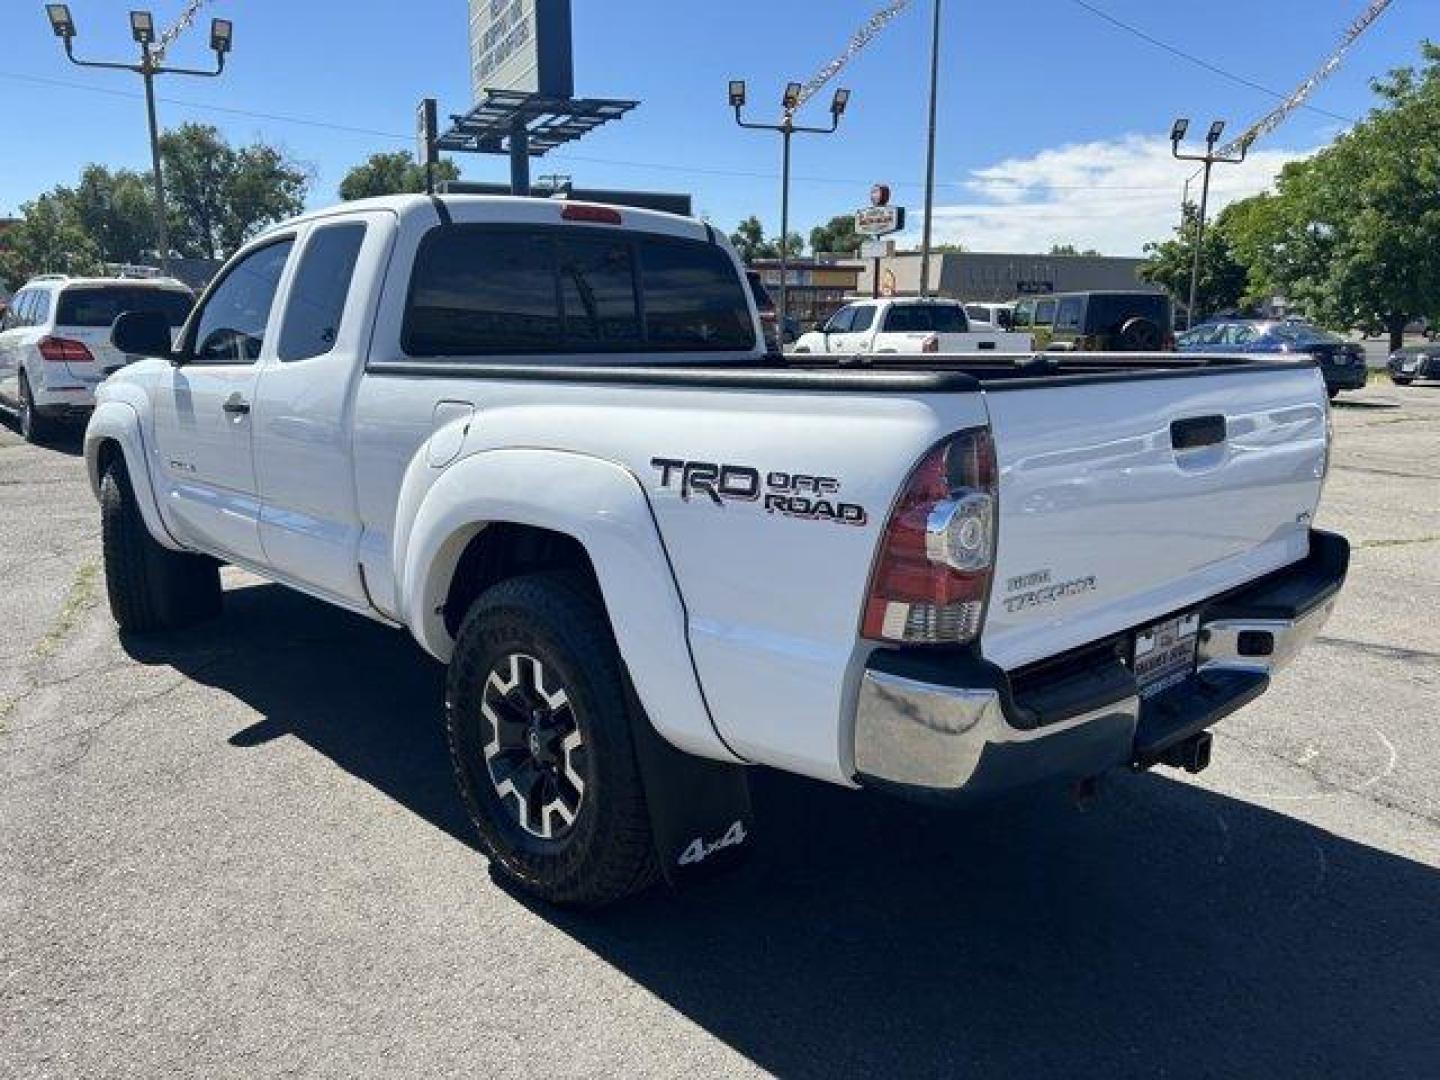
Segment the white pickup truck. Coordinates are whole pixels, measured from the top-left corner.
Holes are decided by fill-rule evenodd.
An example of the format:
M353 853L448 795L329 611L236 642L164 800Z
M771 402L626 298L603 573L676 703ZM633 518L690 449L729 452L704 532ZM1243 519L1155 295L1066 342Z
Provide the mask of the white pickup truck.
M762 764L842 785L961 801L1040 782L1087 782L1111 769L1206 765L1212 724L1254 698L1325 620L1346 573L1347 542L1311 528L1328 466L1329 420L1324 380L1308 359L1124 355L894 357L862 367L769 361L742 267L723 237L701 222L651 212L546 200L413 196L351 203L278 226L239 250L204 294L175 346L163 315L122 313L111 334L121 352L145 357L102 383L84 451L100 506L109 603L122 632L166 632L220 612L219 563L233 564L407 632L449 671L444 715L456 778L488 855L520 887L554 902L593 906L731 862L750 845L749 765Z
M887 299L851 302L834 314L822 328L802 335L796 343L794 353L846 356L929 353L957 354L977 352L1032 353L1034 340L1029 334L999 331L989 326L973 330L964 305L951 299L911 299Z

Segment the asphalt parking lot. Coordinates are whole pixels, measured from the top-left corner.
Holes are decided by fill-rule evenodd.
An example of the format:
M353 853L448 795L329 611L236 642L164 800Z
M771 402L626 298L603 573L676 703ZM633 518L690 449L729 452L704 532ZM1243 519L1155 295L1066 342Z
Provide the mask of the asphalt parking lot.
M1213 768L1195 780L1170 772L1117 777L1085 814L1056 792L956 816L766 773L755 778L760 837L749 867L703 893L654 895L621 910L583 917L534 908L497 886L475 849L450 777L437 720L442 673L405 636L229 571L224 619L166 639L119 640L105 608L96 512L75 447L35 449L0 427L0 1074L7 1077L548 1075L1023 1076L1434 1076L1440 1056L1440 506L1440 385L1397 388L1380 381L1336 406L1337 451L1320 522L1356 543L1351 582L1324 636L1262 701L1219 727Z

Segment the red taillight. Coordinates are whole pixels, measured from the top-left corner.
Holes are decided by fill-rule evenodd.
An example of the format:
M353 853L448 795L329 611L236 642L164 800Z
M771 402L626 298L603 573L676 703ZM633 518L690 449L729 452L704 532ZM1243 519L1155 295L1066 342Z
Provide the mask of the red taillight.
M614 208L580 203L566 203L562 210L562 220L616 225L620 225L624 222L621 213Z
M908 644L963 644L974 640L980 631L991 587L997 515L997 471L992 438L985 428L959 433L929 453L912 474L888 522L872 575L861 629L866 638Z
M937 334L932 334L922 341L921 352L925 354L938 354L940 351L940 338Z
M93 363L94 359L86 345L78 341L55 337L45 337L39 341L37 347L45 361L55 363Z

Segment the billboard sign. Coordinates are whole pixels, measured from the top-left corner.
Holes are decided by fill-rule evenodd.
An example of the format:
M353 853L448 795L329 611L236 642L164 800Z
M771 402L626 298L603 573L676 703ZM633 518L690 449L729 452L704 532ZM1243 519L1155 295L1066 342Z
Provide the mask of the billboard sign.
M905 226L905 209L901 207L882 205L862 208L855 214L855 230L862 235L873 237L886 235L903 230Z
M483 98L487 90L516 91L563 98L573 97L573 67L570 0L470 0L470 26L472 91L476 102Z

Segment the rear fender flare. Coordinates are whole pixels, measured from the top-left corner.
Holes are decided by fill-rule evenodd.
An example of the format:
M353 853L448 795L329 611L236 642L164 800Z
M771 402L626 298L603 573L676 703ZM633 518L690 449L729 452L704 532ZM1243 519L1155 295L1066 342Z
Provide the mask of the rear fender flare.
M643 487L632 472L610 461L570 452L533 449L501 449L476 453L451 464L429 489L417 509L397 559L401 614L422 648L447 663L454 646L442 611L460 558L470 541L491 522L527 525L571 536L584 547L594 568L620 652L643 708L659 733L679 750L720 761L739 761L720 739L703 697L689 649L686 612Z

